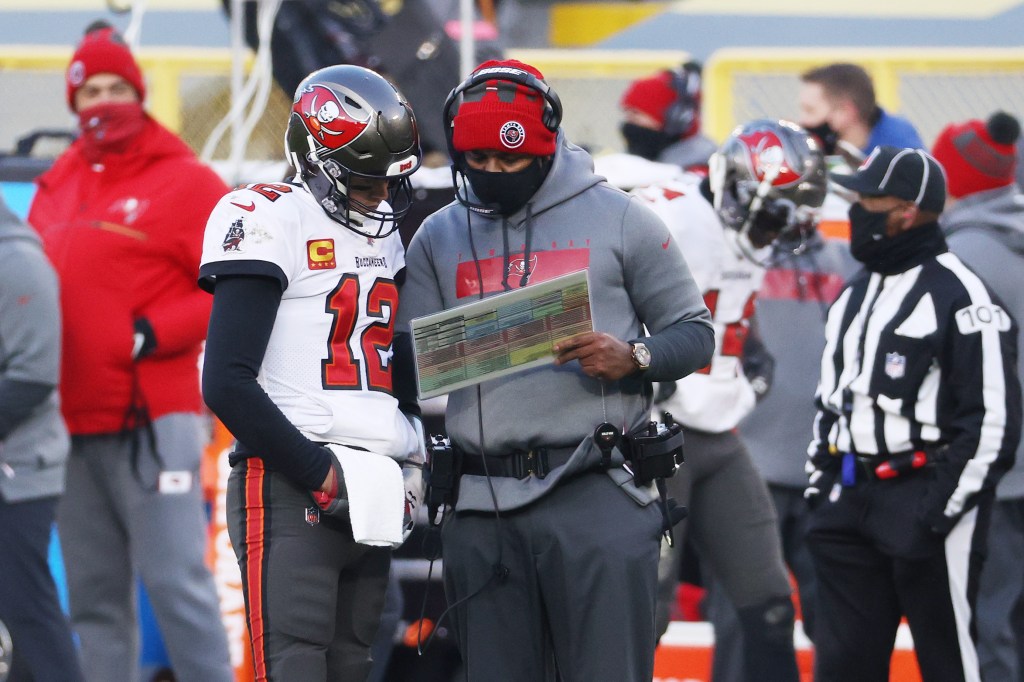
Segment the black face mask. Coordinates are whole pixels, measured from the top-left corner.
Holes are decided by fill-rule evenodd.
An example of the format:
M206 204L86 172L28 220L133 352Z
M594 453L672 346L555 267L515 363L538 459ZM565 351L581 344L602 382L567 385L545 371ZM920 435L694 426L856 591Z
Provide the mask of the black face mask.
M867 265L877 261L882 254L890 247L890 240L887 236L887 226L888 212L869 212L861 203L853 203L848 210L851 233L850 242L851 254L857 260Z
M819 139L822 145L822 150L825 155L835 155L838 139L838 135L830 126L827 121L823 121L820 125L811 128L807 128L807 131Z
M651 160L655 160L663 150L680 138L666 135L662 132L631 123L622 123L620 130L626 142L628 153Z
M532 198L543 182L551 165L545 158L537 157L523 170L515 172L492 172L476 170L464 165L464 172L475 194L485 204L496 208L498 213L508 216L517 212Z

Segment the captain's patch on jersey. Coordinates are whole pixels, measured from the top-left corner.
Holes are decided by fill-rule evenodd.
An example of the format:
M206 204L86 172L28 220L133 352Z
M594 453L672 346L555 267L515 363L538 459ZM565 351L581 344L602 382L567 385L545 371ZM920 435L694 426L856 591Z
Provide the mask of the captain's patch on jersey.
M245 238L245 232L242 218L237 218L229 228L222 242L222 247L224 252L242 252L241 245Z
M980 303L960 309L955 313L955 317L958 329L961 334L969 334L979 332L988 327L994 327L1000 332L1008 331L1011 326L1011 320L1009 316L1000 306L990 303Z
M307 251L308 265L309 269L313 270L336 269L335 247L333 239L315 239L307 241Z

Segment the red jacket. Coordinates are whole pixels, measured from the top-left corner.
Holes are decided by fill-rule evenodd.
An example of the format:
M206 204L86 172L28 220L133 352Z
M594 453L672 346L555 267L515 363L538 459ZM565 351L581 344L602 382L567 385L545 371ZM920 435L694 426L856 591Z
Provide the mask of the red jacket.
M37 182L38 186L28 220L37 229L60 279L63 328L61 395L63 412L71 434L113 433L125 428L131 408L147 407L151 418L174 412L199 412L202 406L199 388L198 356L205 337L212 298L198 289L197 280L205 225L212 208L229 188L178 138L151 118L126 153L105 155L101 164L92 165L84 159L80 142L75 142ZM146 318L154 330L157 344L153 353L136 362L131 359L135 319Z

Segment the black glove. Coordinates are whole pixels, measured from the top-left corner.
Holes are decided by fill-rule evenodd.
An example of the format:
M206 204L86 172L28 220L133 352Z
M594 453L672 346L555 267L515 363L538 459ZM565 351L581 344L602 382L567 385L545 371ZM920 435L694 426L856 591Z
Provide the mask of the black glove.
M328 492L318 491L312 491L312 497L322 512L330 516L347 518L348 510L347 492L344 481L343 471L340 463L335 455L328 448L332 468L335 474L333 487Z
M827 497L837 481L841 468L839 458L825 455L811 458L804 467L809 479L809 483L803 494L805 500L810 508L814 509Z
M759 403L767 394L771 387L773 381L775 365L775 360L759 337L754 334L748 334L742 350L741 364L745 375L755 392L756 399Z
M134 321L133 330L133 342L132 359L135 360L141 359L149 355L155 350L157 343L154 330L148 320L144 318L139 318Z

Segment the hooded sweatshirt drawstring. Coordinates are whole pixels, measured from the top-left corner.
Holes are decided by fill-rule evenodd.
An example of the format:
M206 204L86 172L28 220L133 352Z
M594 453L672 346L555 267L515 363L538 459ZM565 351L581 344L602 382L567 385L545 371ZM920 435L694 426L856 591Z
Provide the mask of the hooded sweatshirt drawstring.
M524 260L524 271L520 283L521 288L527 285L531 271L531 266L530 264L532 252L532 204L528 202L526 206L525 239Z

